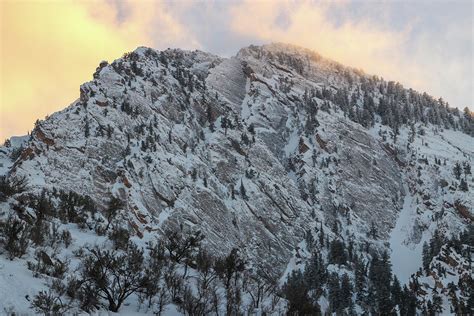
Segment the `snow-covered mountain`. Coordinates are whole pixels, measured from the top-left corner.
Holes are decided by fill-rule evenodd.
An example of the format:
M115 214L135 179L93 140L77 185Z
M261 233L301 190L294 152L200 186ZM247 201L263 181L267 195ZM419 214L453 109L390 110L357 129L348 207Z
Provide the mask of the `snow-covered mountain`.
M96 301L84 307L84 296L68 293L69 282L62 293L55 279L84 278L85 252L94 254L93 245L130 255L130 242L144 249L144 258L151 258L150 242L160 239L164 245L163 256L185 285L175 287L161 274L154 282L169 299L160 306L157 294L144 304L142 285L125 298L120 313L153 313L163 304L164 314L180 313L189 315L263 313L317 314L321 312L384 314L388 313L413 314L408 303L413 296L416 312L469 313L473 307L472 268L474 184L470 166L474 157L474 120L468 109L463 114L440 100L331 61L311 51L284 44L243 47L234 58L222 58L205 52L170 49L161 52L141 47L110 64L101 62L91 80L80 87L80 98L65 109L37 122L29 137L13 138L0 148L2 182L0 223L3 222L0 261L0 313L27 313L46 311L39 306L38 299L58 305L58 313L113 309L107 296L94 284ZM236 255L243 265L228 280L217 264L207 268L215 275L213 296L202 288L203 261L237 262ZM195 243L179 257L170 245L185 241L195 235ZM12 255L11 246L25 233L25 249ZM386 278L373 277L391 265ZM321 266L323 272L310 279L314 267ZM394 275L407 288L398 291ZM292 287L307 290L292 296ZM49 286L48 297L36 295ZM441 271L439 261L453 268ZM64 268L61 274L51 272L59 265ZM211 256L201 261L204 249ZM83 293L80 284L72 292Z

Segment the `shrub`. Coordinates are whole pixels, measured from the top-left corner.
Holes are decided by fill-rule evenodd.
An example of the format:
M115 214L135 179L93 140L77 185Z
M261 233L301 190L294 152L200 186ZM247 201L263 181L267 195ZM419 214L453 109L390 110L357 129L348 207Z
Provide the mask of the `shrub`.
M160 284L164 271L165 265L169 264L168 259L165 255L165 250L161 242L155 244L151 243L148 248L149 250L149 255L146 262L146 280L144 283L143 287L140 291L140 298L141 302L148 302L148 308L152 307L154 297L156 297L157 313L159 314L163 311L164 305L168 303L169 299L169 295Z
M0 201L5 201L11 196L15 194L20 193L25 191L27 186L27 182L26 177L12 177L0 176Z
M26 224L22 221L13 216L9 216L6 222L0 224L0 235L2 238L5 250L8 252L10 261L11 260L16 257L21 258L26 252L29 245L29 230Z
M125 205L123 201L121 199L114 197L113 197L109 200L107 208L104 211L106 219L107 217L107 222L108 222L106 227L105 230L108 230L113 220L116 216L119 211L119 210L123 209Z
M40 291L34 298L31 304L31 306L36 312L41 313L45 315L62 315L70 308L61 301L60 297L55 295L52 291Z
M61 240L66 248L67 248L71 245L72 241L72 237L70 232L67 230L63 230L61 233L61 237L60 235Z
M128 230L128 229L118 226L113 226L112 230L109 234L109 238L114 244L116 250L121 249L126 249L129 243L130 234Z
M168 250L170 258L179 264L184 258L190 257L196 250L199 246L201 242L204 238L204 235L199 231L196 232L186 237L181 231L170 231L166 233L167 239L164 243L164 247Z
M82 268L81 275L83 283L83 290L85 286L90 291L97 294L98 297L105 299L108 303L108 308L110 311L117 312L123 303L130 295L139 291L143 286L146 280L144 270L144 263L143 250L139 249L136 245L130 243L124 252L103 250L102 247L96 246L88 251L88 255L82 260Z
M35 251L35 256L36 262L29 261L27 262L28 268L33 272L36 277L41 274L50 276L56 278L63 278L69 267L69 260L62 261L58 259L53 257L53 258L49 256L46 252L42 250Z

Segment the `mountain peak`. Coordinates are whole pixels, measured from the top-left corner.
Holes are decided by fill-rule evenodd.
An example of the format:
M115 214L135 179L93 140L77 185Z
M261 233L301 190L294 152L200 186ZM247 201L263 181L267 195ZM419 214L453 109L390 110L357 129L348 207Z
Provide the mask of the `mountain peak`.
M109 64L102 61L90 81L80 87L80 98L65 109L37 123L29 138L0 148L1 170L0 222L10 223L0 227L20 227L25 236L34 236L23 254L4 250L32 263L19 265L24 276L28 265L36 274L56 278L55 272L42 267L72 261L62 280L80 280L77 292L93 289L84 267L104 250L121 269L112 276L128 271L119 264L135 256L146 260L134 262L140 272L131 272L135 280L141 280L143 272L160 271L154 284L163 284L176 298L164 304L184 313L190 302L201 301L193 290L211 281L213 290L202 295L221 296L242 310L256 310L251 298L265 286L263 305L270 313L280 313L293 298L289 290L302 287L305 301L314 301L314 311L332 312L327 302L343 287L358 293L346 302L359 311L369 311L366 291L383 290L394 278L389 266L407 286L404 293L424 308L435 294L427 284L434 284L447 303L452 287L440 264L462 284L456 291L458 300L468 302L469 269L465 268L464 239L457 239L472 223L473 187L470 164L474 158L473 119L429 96L325 60L308 50L281 43L243 48L234 58L224 58L203 52L172 49L161 51L140 47ZM140 283L128 302L141 311L145 285ZM72 311L79 313L85 307L80 297L70 298ZM0 282L0 294L24 296L25 288L10 294ZM57 235L61 229L71 236L62 243ZM424 241L431 245L423 259L421 251ZM397 255L410 256L410 265L398 259ZM225 314L225 305L216 303L219 314ZM161 299L152 294L151 305ZM234 301L233 293L246 299ZM36 289L45 289L45 285L35 283ZM94 308L102 308L101 298ZM383 283L372 275L383 276Z

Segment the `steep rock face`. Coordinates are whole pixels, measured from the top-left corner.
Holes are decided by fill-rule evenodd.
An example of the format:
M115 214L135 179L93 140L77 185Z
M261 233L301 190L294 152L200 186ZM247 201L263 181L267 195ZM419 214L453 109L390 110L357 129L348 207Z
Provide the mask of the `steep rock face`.
M340 236L361 245L370 240L380 249L394 226L406 192L403 185L405 174L403 153L383 142L380 136L351 121L332 103L319 96L308 96L308 90L326 90L332 93L345 89L357 90L363 83L365 75L349 69L352 85L348 84L339 66L309 51L283 45L243 48L236 57L225 59L205 53L170 50L162 52L141 48L110 64L102 63L94 75L94 80L81 86L79 99L63 110L38 123L24 151L11 169L12 175L26 175L32 190L59 189L91 196L99 205L105 205L112 195L126 201L125 216L137 235L149 238L154 234L164 234L168 229L201 230L207 237L204 242L216 253L225 254L235 247L243 249L250 263L263 266L280 275L307 232L316 232L321 226L331 237ZM368 237L369 227L377 226L377 238Z

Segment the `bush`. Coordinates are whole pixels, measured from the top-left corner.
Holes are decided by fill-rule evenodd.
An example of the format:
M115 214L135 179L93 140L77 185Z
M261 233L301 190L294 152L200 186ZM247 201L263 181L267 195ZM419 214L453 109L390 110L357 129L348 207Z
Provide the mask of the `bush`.
M106 230L108 230L114 218L115 218L119 211L125 207L125 203L120 199L114 196L109 200L107 208L104 210L104 214L107 220L107 225L105 229Z
M204 239L204 235L199 231L196 232L186 237L181 231L169 231L166 233L167 239L164 243L164 247L168 250L170 258L175 262L180 263L183 259L191 257L200 245L201 241Z
M36 312L41 313L45 315L62 315L70 308L61 301L60 297L55 295L52 291L40 291L34 298L31 306Z
M59 194L60 203L59 204L59 210L58 214L61 220L66 223L68 222L77 223L80 227L85 227L86 222L89 214L93 215L95 211L96 207L92 199L88 196L83 196L72 191L66 193L61 191Z
M35 256L36 262L29 261L27 262L28 268L33 272L36 277L41 274L50 276L56 278L62 279L68 270L69 266L69 260L62 261L56 258L51 258L46 252L42 250L35 251Z
M121 249L126 249L129 243L130 235L128 229L122 227L116 226L114 226L109 234L109 238L114 244L116 250Z
M123 303L130 295L139 291L145 283L146 279L144 271L144 263L143 250L139 249L136 245L130 243L124 252L103 250L102 247L96 246L90 250L88 254L82 261L82 268L81 273L83 290L87 288L87 292L91 292L96 293L98 297L105 299L108 303L108 308L110 311L117 312Z
M27 182L26 177L11 177L9 178L5 176L0 176L0 201L5 201L11 196L15 194L20 193L25 191L27 186Z
M26 224L22 221L13 216L9 216L6 222L0 224L0 235L5 249L9 255L9 259L12 260L16 257L21 258L26 252L29 245L29 230Z
M61 233L61 237L60 235L61 240L66 248L67 248L71 245L72 241L72 237L70 232L67 230L63 230Z
M164 306L169 302L169 295L161 285L160 287L161 280L163 276L165 266L169 263L168 259L165 255L165 250L161 242L155 243L157 244L150 243L148 248L149 250L149 255L146 262L146 275L147 277L142 289L140 291L140 302L148 302L148 308L150 308L155 302L157 306L157 314L162 314Z

